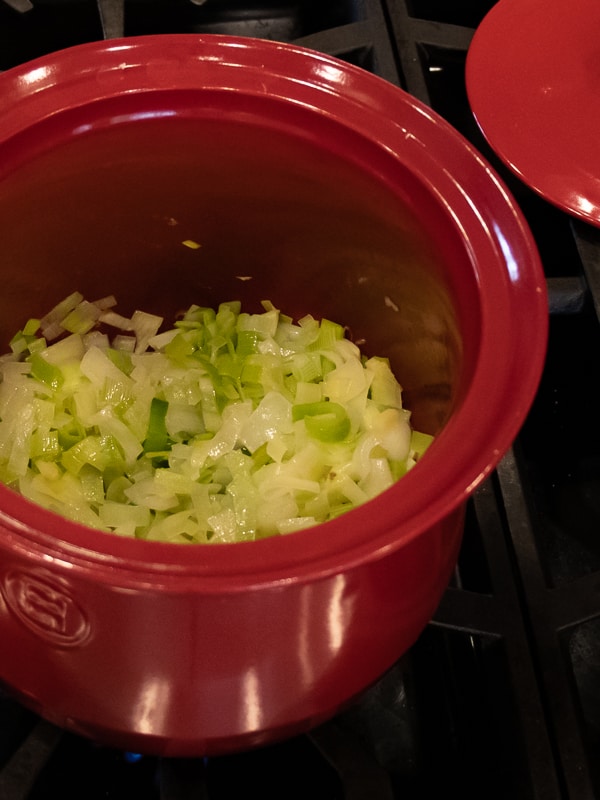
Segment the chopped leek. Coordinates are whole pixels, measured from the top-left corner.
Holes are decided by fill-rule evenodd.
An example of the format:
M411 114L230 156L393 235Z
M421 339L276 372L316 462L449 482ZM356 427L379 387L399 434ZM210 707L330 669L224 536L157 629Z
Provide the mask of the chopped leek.
M10 342L10 352L0 359L0 479L30 499L62 515L109 533L155 541L194 543L238 542L289 533L330 520L379 494L410 470L432 442L432 436L411 429L409 412L402 407L402 391L386 359L364 356L338 323L305 315L296 323L266 300L258 313L243 312L238 301L222 303L216 310L194 304L164 332L161 317L138 310L130 318L117 313L113 295L91 303L75 291L41 318L29 320Z
M343 406L336 402L320 401L321 402L300 404L292 406L292 419L295 421L303 419L308 433L317 440L328 442L336 442L344 440L350 431L350 420Z

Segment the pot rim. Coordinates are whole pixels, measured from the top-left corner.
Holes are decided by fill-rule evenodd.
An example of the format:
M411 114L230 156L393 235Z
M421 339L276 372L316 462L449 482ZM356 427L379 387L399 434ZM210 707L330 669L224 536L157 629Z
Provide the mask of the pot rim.
M30 553L43 565L77 566L106 581L167 583L189 578L196 585L216 585L234 591L256 586L312 580L347 570L403 546L455 511L494 469L518 433L535 395L545 358L548 322L545 279L537 249L520 209L495 171L464 137L427 106L385 80L331 56L294 45L258 39L210 34L164 34L88 43L69 48L9 70L0 75L0 145L46 117L90 103L132 93L189 90L239 91L250 97L269 96L325 116L367 138L413 172L436 197L467 243L480 293L481 333L479 356L459 412L450 418L422 461L400 481L378 497L331 522L287 535L254 542L195 547L125 539L61 519L61 539L42 531L58 516L37 506L6 487L0 485L0 522L5 526L5 545Z

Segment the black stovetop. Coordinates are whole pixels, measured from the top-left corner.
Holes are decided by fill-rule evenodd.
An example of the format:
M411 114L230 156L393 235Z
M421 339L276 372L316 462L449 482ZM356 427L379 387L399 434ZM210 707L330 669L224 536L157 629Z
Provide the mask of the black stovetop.
M311 733L246 754L188 761L137 756L101 747L53 727L0 692L0 800L39 800L56 796L64 800L190 800L230 798L252 793L263 798L410 800L448 795L489 800L584 800L600 796L600 421L597 380L600 351L600 231L576 221L542 200L503 168L478 131L468 105L464 83L464 62L473 31L494 2L485 0L155 0L0 0L0 70L56 49L95 39L163 32L223 32L292 41L341 57L394 82L431 106L461 131L492 163L509 186L530 224L544 263L550 299L550 333L547 363L534 405L513 448L469 503L465 536L458 568L434 618L413 648L351 708Z

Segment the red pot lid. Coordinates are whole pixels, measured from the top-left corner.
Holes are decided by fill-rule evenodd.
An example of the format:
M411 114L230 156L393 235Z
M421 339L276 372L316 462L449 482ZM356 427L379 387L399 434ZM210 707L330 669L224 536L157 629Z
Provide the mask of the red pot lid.
M599 52L600 4L595 0L577 0L567 5L559 0L501 0L491 10L475 33L467 56L466 75L468 97L477 122L490 145L513 172L540 195L563 210L595 225L600 225L600 56Z

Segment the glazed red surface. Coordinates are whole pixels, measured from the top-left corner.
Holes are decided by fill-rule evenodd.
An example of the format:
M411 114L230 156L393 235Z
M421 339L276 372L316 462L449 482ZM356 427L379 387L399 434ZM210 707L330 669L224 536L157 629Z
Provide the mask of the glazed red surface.
M546 199L565 211L595 225L600 225L600 157L598 139L600 132L598 34L600 26L600 5L594 0L579 0L574 15L562 15L563 4L555 0L502 0L494 6L475 33L467 58L466 73L468 96L476 119L488 141L505 163L525 182Z
M327 56L281 44L228 37L186 35L139 38L79 46L0 75L0 209L3 249L0 337L6 343L16 328L76 288L91 298L114 292L125 311L138 307L168 316L194 302L209 305L236 298L251 307L268 298L287 313L324 315L348 325L368 353L389 356L417 426L436 435L436 442L415 469L381 497L322 527L254 543L191 547L126 540L81 527L34 506L5 487L0 487L0 631L6 646L0 659L0 678L43 715L78 732L139 751L187 755L243 748L308 727L332 714L384 672L412 644L433 613L449 579L460 545L464 500L489 474L513 440L531 404L543 363L547 328L545 285L536 250L519 211L487 164L451 127L391 84ZM181 246L186 238L200 242L198 251Z

